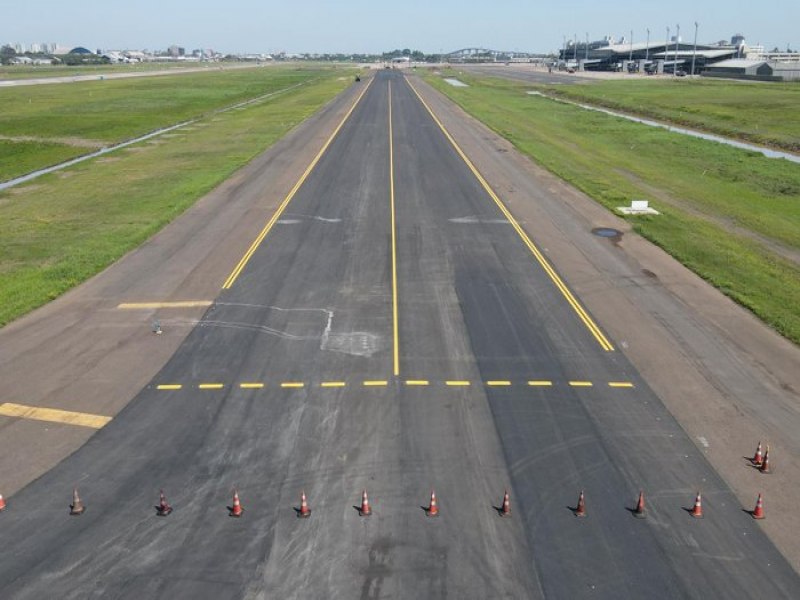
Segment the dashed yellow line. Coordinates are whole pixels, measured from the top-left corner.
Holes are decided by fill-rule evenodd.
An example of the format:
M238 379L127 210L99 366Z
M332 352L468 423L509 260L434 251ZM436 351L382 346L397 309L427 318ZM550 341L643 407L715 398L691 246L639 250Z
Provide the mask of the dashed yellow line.
M283 201L232 271L223 285L223 289L230 289L244 268L269 232L308 177L354 110L372 83L373 78L364 88L336 128Z
M384 380L365 380L367 381L363 381L363 386L368 387L379 387L386 386L388 385L388 381Z
M186 301L164 302L120 303L116 308L125 310L148 309L177 308L184 308L207 307L211 306L214 302L202 300L204 301Z
M47 408L35 407L12 403L4 403L0 405L0 415L10 417L14 417L49 422L59 423L98 429L104 427L113 418L105 416Z
M629 382L609 382L608 385L613 388L632 388L634 387L633 383Z
M527 234L510 212L472 162L466 155L449 132L435 114L410 81L406 79L408 84L461 158L515 230L561 293L590 332L605 351L614 351L613 347L601 330L588 314Z
M532 381L528 381L528 385L534 387L549 387L553 385L552 381L548 380L530 380Z
M406 380L405 383L406 386L428 386L430 382L427 380Z
M204 390L216 390L223 389L227 384L216 382L197 383L197 389ZM414 387L427 387L432 385L431 380L412 379L402 381L405 386ZM344 387L348 384L342 380L320 381L319 386L323 388L339 388ZM527 385L531 387L553 387L556 382L549 380L528 380ZM389 380L363 380L362 387L385 387L389 385ZM484 385L494 387L508 387L513 385L512 380L486 380ZM263 389L267 385L262 382L242 382L237 385L241 389ZM444 385L451 387L468 387L473 383L468 380L445 380ZM634 383L627 381L610 381L606 384L612 388L635 388ZM156 384L156 390L181 390L184 386L178 383ZM571 380L566 383L572 387L594 387L594 382L586 380ZM280 383L281 388L301 388L306 386L305 382L291 381Z
M305 384L302 382L283 382L280 384L281 388L303 388Z
M569 385L573 387L592 387L593 383L590 381L569 381Z
M455 387L466 387L471 385L471 381L461 380L448 380L445 382L446 386Z
M346 386L346 382L342 381L325 381L320 384L321 387L326 388L339 388L344 387Z
M161 384L157 386L158 391L159 390L178 390L182 389L182 384Z
M265 386L264 385L263 383L255 382L244 382L239 384L240 389L261 389Z
M487 386L500 387L504 387L511 386L511 381L505 380L490 380L485 382Z
M198 389L205 390L216 390L224 388L224 384L220 383L202 383L198 385Z

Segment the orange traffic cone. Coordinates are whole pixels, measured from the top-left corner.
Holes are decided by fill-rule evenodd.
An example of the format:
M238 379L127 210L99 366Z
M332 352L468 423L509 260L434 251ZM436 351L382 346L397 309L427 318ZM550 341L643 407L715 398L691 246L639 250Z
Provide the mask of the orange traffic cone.
M754 509L751 514L754 519L764 519L765 517L763 507L763 503L762 494L759 492L756 505Z
M769 451L770 447L767 444L766 450L764 454L763 460L759 468L760 472L763 474L770 474L771 472L769 461Z
M510 509L510 501L508 491L507 493L507 489L504 493L504 495L501 507L499 511L500 516L505 517L511 516Z
M754 455L751 461L754 465L759 466L763 463L762 449L762 445L761 441L759 441Z
M4 510L6 507L6 503L2 495L0 493L0 511Z
M640 491L636 508L633 512L633 515L637 518L646 518L645 506L645 502L644 495L643 491Z
M229 516L234 517L241 517L244 511L243 507L241 505L237 490L235 488L234 491L232 505L229 509Z
M86 508L79 496L77 488L74 488L73 492L73 496L72 503L70 506L70 515L76 516L80 516L84 513Z
M435 491L432 490L431 495L429 507L425 510L427 517L434 517L438 516L439 512Z
M366 489L363 489L362 496L361 507L359 511L360 516L370 516L372 513L368 498Z
M311 511L308 505L306 496L303 490L301 493L301 499L300 508L297 512L298 518L306 518L310 517ZM362 507L363 509L363 502Z
M692 517L699 518L703 518L703 513L702 504L701 493L698 491L693 508L691 509L690 514Z
M585 499L584 492L585 491L581 490L579 497L577 506L573 512L576 517L586 517Z
M174 509L168 504L165 496L162 489L160 495L159 505L156 507L157 511L157 516L165 517L169 515Z

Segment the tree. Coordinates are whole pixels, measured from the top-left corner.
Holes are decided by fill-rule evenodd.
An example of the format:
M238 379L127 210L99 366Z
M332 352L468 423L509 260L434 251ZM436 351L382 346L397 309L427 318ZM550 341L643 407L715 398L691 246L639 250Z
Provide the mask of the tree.
M5 45L0 48L0 62L4 65L9 64L11 59L17 54L13 47Z

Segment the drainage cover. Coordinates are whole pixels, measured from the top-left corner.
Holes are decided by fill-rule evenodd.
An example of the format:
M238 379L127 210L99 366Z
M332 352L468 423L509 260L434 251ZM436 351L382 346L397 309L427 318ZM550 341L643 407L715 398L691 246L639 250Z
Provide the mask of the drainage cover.
M601 237L610 238L621 236L621 232L615 229L611 228L600 227L590 230L593 234Z

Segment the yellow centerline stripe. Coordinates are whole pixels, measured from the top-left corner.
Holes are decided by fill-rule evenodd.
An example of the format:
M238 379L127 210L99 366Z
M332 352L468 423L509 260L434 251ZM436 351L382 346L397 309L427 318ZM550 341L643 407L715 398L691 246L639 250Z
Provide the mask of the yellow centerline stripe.
M405 383L406 386L427 386L429 385L429 381L427 380L406 380Z
M225 386L221 383L202 383L198 385L198 389L205 390L214 390L221 389Z
M466 155L411 82L406 79L410 87L467 166L510 223L564 297L601 346L606 351L612 351L615 349L575 297L516 220L485 179Z
M319 385L324 388L332 388L345 387L346 383L347 382L341 381L328 381L320 383L322 384Z
M367 381L363 381L363 386L368 387L388 386L388 381L384 380L365 380Z
M456 387L467 386L471 386L470 381L460 380L447 380L445 383L447 386Z
M282 388L303 388L305 384L302 382L283 382L280 384Z
M161 384L157 386L158 391L159 390L178 390L182 389L182 384Z
M245 383L240 383L239 386L242 389L261 389L265 386L263 385L265 384L256 382L251 383L243 382Z
M532 380L527 382L529 386L538 387L538 386L547 387L552 386L552 381L546 380Z
M111 421L112 417L63 410L28 406L12 403L4 403L0 405L0 415L21 418L79 426L97 429L101 428Z
M173 308L183 308L208 307L212 305L214 301L177 301L173 302L153 302L131 303L121 303L116 307L119 309L150 309Z
M489 386L511 386L511 382L507 380L488 380L490 381L486 381L486 385Z
M317 164L369 88L374 78L369 81L336 128L285 198L246 252L223 284L223 289L230 289L250 259L300 188Z
M395 376L399 376L400 371L399 360L399 336L398 311L397 255L396 242L396 226L395 203L393 148L392 98L391 93L391 80L388 83L388 108L389 140L390 186L391 230L392 286L393 339L393 372Z
M573 387L592 387L593 383L589 381L569 381L569 385Z
M609 382L608 385L613 388L632 388L634 387L633 383L629 382Z

